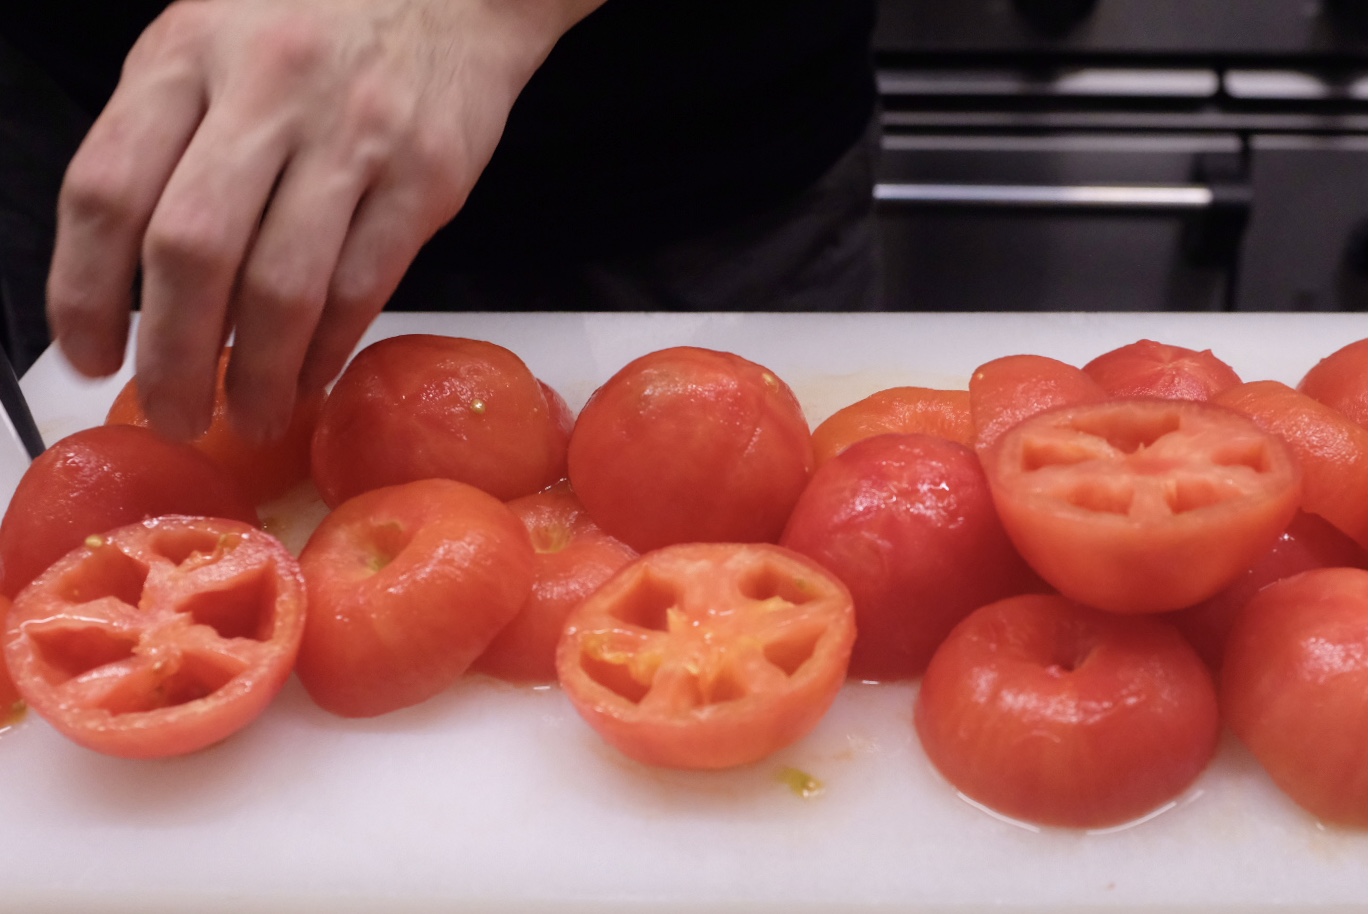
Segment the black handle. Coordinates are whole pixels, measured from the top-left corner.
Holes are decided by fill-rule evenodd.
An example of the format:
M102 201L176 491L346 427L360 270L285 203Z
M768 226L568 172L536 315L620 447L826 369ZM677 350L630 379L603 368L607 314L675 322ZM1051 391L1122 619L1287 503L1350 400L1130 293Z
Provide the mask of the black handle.
M0 401L12 425L31 459L36 458L45 450L45 445L11 362L3 346L0 346Z

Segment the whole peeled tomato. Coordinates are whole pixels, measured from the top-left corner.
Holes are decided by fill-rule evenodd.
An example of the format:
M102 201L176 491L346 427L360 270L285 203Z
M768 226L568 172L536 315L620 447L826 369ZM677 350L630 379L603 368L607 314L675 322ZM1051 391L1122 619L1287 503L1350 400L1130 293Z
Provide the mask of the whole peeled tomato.
M1136 819L1177 798L1205 769L1215 753L1220 727L1217 693L1207 667L1175 629L1152 616L1123 616L1088 608L1057 595L1023 595L979 608L956 627L932 658L915 701L915 729L931 762L952 785L975 801L1005 816L1037 824L1077 828L1103 828Z
M1047 589L1021 558L999 522L987 482L975 453L967 446L929 435L888 433L857 442L818 469L795 506L780 544L811 558L837 576L850 589L856 610L857 636L850 664L851 677L874 680L911 678L922 673L933 652L957 622L977 607L1014 594Z
M529 595L533 576L533 552L527 529L506 505L474 486L448 479L427 479L371 490L347 500L323 518L301 552L299 561L308 590L308 620L295 669L301 682L319 707L343 717L372 717L424 702L456 681L517 613Z
M600 530L566 482L554 487L508 502L508 507L527 526L535 553L533 586L528 598L513 620L506 625L472 665L471 670L511 682L544 683L556 680L555 652L568 615L611 576L637 556L634 550Z
M32 462L19 481L0 527L0 591L12 597L53 563L92 535L156 516L174 514L227 518L257 525L258 518L253 500L224 469L188 443L169 440L146 428L130 425L88 427L52 444Z
M578 417L569 446L569 479L592 518L606 531L640 552L682 542L773 542L778 540L792 507L809 478L814 462L810 430L801 407L790 388L771 371L736 354L694 347L676 347L650 353L627 364L594 393Z
M428 478L447 478L475 486L504 501L544 489L564 478L570 415L562 400L542 384L516 354L494 343L439 335L411 334L382 339L359 352L344 370L327 398L317 424L312 447L312 475L323 499L331 508L367 490Z
M1230 630L1251 599L1262 589L1273 582L1313 568L1336 567L1368 567L1368 553L1345 534L1320 516L1300 510L1269 550L1219 593L1197 604L1168 614L1168 618L1184 635L1213 670L1219 670Z
M232 347L226 347L220 357L217 370L214 402L209 428L189 443L220 466L240 484L249 497L259 504L282 496L293 487L309 478L311 442L325 396L321 391L299 395L292 412L289 424L279 435L268 441L257 441L238 434L228 415L225 382ZM150 422L140 403L136 379L131 379L118 393L106 416L105 424L126 424L147 427Z
M1220 359L1210 350L1195 350L1185 347L1143 339L1106 352L1084 365L1082 370L1113 397L1155 397L1173 399L1206 400L1223 390L1241 383L1241 379L1231 366Z
M1368 337L1349 343L1327 356L1309 369L1296 386L1297 390L1340 412L1360 426L1368 428Z
M1231 730L1252 752L1279 788L1310 813L1326 822L1362 828L1368 827L1368 571L1360 568L1313 569L1269 585L1251 600L1233 626L1227 645L1220 685L1223 714Z

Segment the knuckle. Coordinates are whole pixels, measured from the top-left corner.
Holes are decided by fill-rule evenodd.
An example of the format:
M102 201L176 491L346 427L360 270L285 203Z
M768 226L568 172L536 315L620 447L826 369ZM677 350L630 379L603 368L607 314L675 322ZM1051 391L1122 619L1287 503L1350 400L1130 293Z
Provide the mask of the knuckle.
M281 79L296 79L305 78L316 72L331 56L328 34L323 22L309 12L287 11L282 13L256 35L252 46L257 60L273 77Z
M231 248L222 230L209 220L191 220L172 217L154 217L145 234L143 241L143 258L149 264L183 269L195 274L218 274L232 266Z
M58 204L59 218L99 225L121 226L132 222L136 214L132 180L123 157L114 154L100 156L78 152L69 165L59 193Z
M318 283L300 271L271 265L252 264L242 276L238 298L250 307L269 311L274 319L285 327L293 327L311 323L313 315L321 309L325 292Z

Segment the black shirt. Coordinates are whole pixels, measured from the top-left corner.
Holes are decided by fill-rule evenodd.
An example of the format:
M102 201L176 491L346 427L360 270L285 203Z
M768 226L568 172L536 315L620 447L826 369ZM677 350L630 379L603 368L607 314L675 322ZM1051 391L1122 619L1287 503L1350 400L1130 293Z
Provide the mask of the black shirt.
M622 254L703 231L796 193L823 173L860 135L873 111L875 93L870 48L875 0L610 0L564 36L519 97L495 155L458 217L431 242L419 262L488 268L534 258L567 260ZM93 4L66 0L4 4L0 32L45 69L93 114L108 100L129 45L165 4L138 0Z

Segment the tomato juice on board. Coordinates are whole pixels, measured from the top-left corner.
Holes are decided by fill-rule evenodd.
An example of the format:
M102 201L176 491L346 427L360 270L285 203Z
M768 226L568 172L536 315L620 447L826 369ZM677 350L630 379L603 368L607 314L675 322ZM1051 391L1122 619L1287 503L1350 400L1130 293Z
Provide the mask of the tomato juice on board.
M610 858L633 862L623 882L646 897L700 898L704 911L727 897L721 857L744 840L758 893L769 892L766 872L804 874L805 898L780 890L777 905L809 900L823 910L882 898L977 902L1044 891L1041 910L1081 897L1125 903L1253 904L1280 891L1339 904L1359 903L1356 837L1316 831L1309 819L1295 817L1264 782L1252 777L1241 753L1224 743L1215 764L1171 812L1124 831L1087 837L1010 828L970 807L929 774L906 728L915 685L846 686L816 731L767 763L703 775L655 771L621 760L584 728L556 692L509 688L474 679L422 708L358 729L320 718L294 690L250 740L189 764L217 769L250 802L232 817L250 817L270 799L308 815L330 808L335 834L313 834L312 855L345 862L344 878L372 893L392 882L400 847L371 845L365 858L346 849L345 836L370 827L397 837L414 828L451 848L457 822L444 822L444 811L463 809L463 826L490 824L487 843L439 866L432 849L408 850L409 881L430 898L492 897L511 888L518 910L550 909L546 896L596 898L599 887L578 884L566 866L551 867L536 893L522 888L532 871L511 849L550 850L540 837L560 822L577 822L576 838L557 852L567 865ZM516 351L575 405L628 347L686 339L739 348L786 377L805 404L834 384L858 394L853 378L870 377L869 391L891 377L931 387L953 387L983 357L1010 351L1001 332L957 332L931 346L929 338L960 325L918 315L915 349L899 336L901 378L876 329L857 341L826 322L820 347L803 333L786 336L767 323L765 332L733 342L730 323L685 323L683 317L596 325L592 346L569 346L581 319L553 324L554 344L516 322L483 324L478 316L459 332L495 339ZM1124 321L1104 341L1087 321L1053 324L1061 340L1081 327L1084 341L1055 349L1005 317L1018 348L1038 347L1074 364L1128 339L1152 336L1226 353L1205 335L1157 331ZM276 816L277 827L261 829L252 856L268 880L292 859L293 822ZM964 864L945 828L961 830L976 851L1001 863L969 880L954 877ZM681 836L710 836L692 849L706 867L685 880L665 865ZM1257 340L1236 332L1232 360L1245 378L1259 378ZM1225 880L1220 861L1237 852L1267 861L1260 871ZM184 856L184 870L160 884L193 891L188 879L207 877L207 866ZM150 814L164 823L176 814L169 802L142 811L108 800L102 809L120 815ZM178 783L182 801L199 793L186 767ZM878 828L886 842L861 841L851 828ZM151 829L136 838L180 856ZM1050 894L1056 873L1066 873L1071 894ZM385 323L386 328L435 329L418 320ZM242 770L274 774L248 789ZM901 863L910 853L924 863L914 878ZM321 793L331 785L350 802L330 804ZM799 347L803 363L782 355L780 344ZM33 813L25 805L13 821L23 827ZM421 802L403 791L404 782L422 789ZM89 871L98 882L103 863L92 860ZM813 873L811 852L828 863ZM21 864L34 856L16 847ZM833 360L827 350L852 353ZM35 731L27 724L10 738Z

